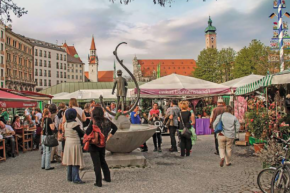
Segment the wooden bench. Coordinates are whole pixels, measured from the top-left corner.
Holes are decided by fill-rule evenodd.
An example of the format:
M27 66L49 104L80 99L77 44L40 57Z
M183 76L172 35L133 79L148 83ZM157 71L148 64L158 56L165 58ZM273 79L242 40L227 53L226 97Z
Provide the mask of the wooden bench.
M21 134L16 134L16 139L15 139L20 147L22 148L24 154L27 151L31 151L33 148L33 133L29 131L25 131L23 128ZM28 149L29 142L31 147L29 148ZM22 140L21 141L19 144L18 140ZM17 148L17 153L18 151L18 146Z

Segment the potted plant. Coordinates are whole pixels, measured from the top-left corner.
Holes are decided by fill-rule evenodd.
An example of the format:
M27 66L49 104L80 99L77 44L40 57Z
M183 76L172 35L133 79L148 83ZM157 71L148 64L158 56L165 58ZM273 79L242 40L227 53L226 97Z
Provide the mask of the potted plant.
M203 117L202 116L203 110L202 112L202 107L197 107L196 109L196 113L199 118Z
M210 116L211 112L211 106L207 105L209 106L205 106L203 109L203 113L204 111L203 116L205 117Z
M258 108L257 110L255 109L248 112L246 116L247 116L248 126L248 130L254 137L254 143L253 141L255 152L260 152L263 147L264 147L264 143L265 139L267 139L269 132L269 117L266 109L264 108Z

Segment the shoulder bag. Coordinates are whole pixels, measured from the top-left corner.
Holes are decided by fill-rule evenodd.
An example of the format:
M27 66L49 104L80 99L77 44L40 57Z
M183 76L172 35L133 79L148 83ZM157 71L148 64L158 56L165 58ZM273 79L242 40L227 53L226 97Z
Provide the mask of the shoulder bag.
M47 123L48 117L46 120L45 129L46 133L46 137L44 141L44 145L48 147L54 147L58 146L58 142L56 138L55 139L55 135L48 135L47 127L48 127Z
M222 115L223 115L222 113L219 121L214 131L214 133L217 133L215 134L222 132L223 130L223 129Z
M183 120L181 112L180 113L180 117L183 128L182 133L181 131L181 136L188 138L186 139L191 139L192 133L189 128L186 127Z

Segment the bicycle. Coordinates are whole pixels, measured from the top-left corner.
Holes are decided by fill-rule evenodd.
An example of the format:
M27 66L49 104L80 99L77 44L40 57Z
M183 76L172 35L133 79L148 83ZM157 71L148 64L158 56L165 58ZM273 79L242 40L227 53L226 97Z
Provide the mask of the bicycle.
M259 188L262 192L263 193L270 193L271 191L271 185L272 179L277 168L275 167L268 167L270 168L263 169L258 175L257 179L257 183Z

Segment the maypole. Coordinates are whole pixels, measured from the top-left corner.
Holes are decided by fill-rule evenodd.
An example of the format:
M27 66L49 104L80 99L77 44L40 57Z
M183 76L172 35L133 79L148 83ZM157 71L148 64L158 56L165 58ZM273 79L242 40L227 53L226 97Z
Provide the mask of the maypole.
M274 22L274 28L273 26L274 34L271 43L271 48L275 50L278 50L279 48L280 55L279 53L280 59L280 71L284 71L285 66L284 61L284 49L289 49L289 38L290 38L287 31L285 30L288 30L288 26L287 22L283 22L283 16L282 9L287 7L286 6L285 0L274 0L273 5L274 9L278 9L278 15L277 15L274 13L273 12L270 16L270 18L272 18L276 16L278 17L278 24L277 22ZM287 12L286 11L285 16L289 17L289 13ZM283 46L286 45L286 48Z

